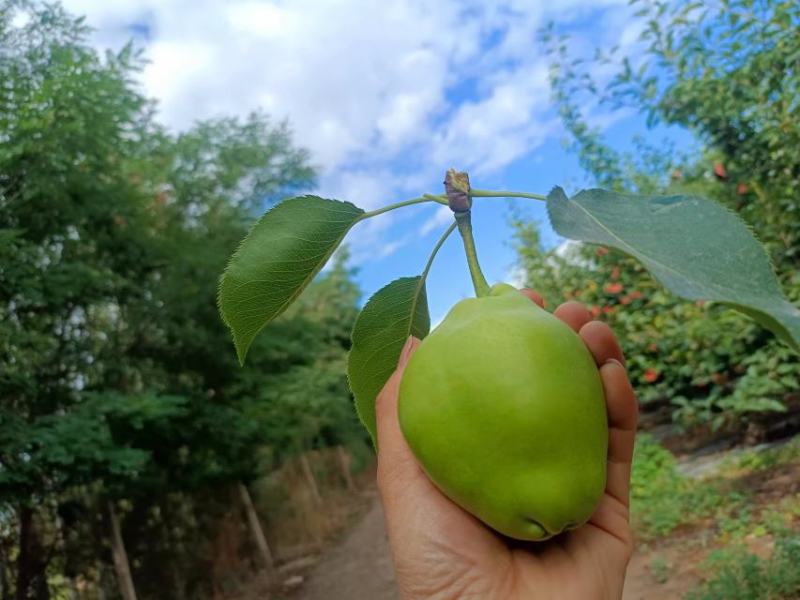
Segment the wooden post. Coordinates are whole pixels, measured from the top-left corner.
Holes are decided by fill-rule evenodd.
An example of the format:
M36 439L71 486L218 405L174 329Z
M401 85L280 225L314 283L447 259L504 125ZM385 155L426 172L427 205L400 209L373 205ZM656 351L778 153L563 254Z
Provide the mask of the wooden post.
M339 461L343 477L345 481L348 491L354 491L356 487L352 478L350 467L350 457L342 445L336 446L336 451Z
M248 490L244 483L238 483L239 492L248 520L250 530L259 552L262 563L267 572L270 579L274 578L275 569L272 555Z
M318 488L309 462L306 453L300 454L300 462L302 470L309 488L311 492L314 503L318 506L322 506L322 499Z
M112 555L120 592L124 600L136 600L137 598L131 574L130 567L121 532L119 520L115 510L113 500L108 500L108 506L111 528L111 543Z

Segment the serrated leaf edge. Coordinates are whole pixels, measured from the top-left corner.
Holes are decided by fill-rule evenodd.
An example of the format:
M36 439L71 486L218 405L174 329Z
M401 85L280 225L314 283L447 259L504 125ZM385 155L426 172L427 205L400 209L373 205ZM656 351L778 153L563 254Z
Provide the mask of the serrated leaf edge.
M359 222L365 211L351 202L325 198L315 195L307 194L286 199L278 203L269 209L257 219L239 243L227 262L217 286L217 307L223 321L230 330L232 335L240 366L244 366L247 354L252 343L261 331L271 322L286 310L291 303L299 296L322 269L355 224ZM296 200L306 199L311 198L344 205L350 205L360 213L338 239L316 269L309 273L297 290L281 307L254 332L248 341L240 343L237 333L228 320L222 306L222 288L225 277L231 265L238 257L244 244L248 241L253 232L265 218L278 208Z

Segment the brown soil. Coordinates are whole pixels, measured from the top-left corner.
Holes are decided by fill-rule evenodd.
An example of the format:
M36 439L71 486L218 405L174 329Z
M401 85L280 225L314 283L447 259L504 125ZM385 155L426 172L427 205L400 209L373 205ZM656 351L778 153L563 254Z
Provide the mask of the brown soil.
M399 597L396 589L391 555L385 532L383 516L380 503L376 498L370 510L339 545L327 552L309 575L307 581L293 598L300 600L346 600L355 599L384 600L397 600Z
M390 551L386 538L380 502L376 499L371 509L339 545L330 548L322 557L320 561L305 577L305 581L300 589L288 597L294 600L348 600L355 599L384 600L395 600L399 598L395 585ZM629 567L623 600L656 600L679 599L700 581L699 575L695 572L708 550L701 547L687 550L686 545L690 539L670 540L669 545L637 549ZM665 582L659 584L651 569L651 562L655 556L666 563L668 576Z
M629 566L623 600L666 600L679 599L702 582L704 570L703 563L711 551L721 547L720 537L715 536L713 521L693 527L682 526L671 537L646 545L639 545ZM751 493L753 512L773 506L780 501L800 494L800 463L791 463L771 469L745 474L740 474L731 480L731 489ZM761 537L746 536L743 541L749 551L763 558L771 554L773 547L773 537L766 535Z
M308 561L304 568L293 570L294 576L284 570L284 578L294 577L294 585L273 595L274 600L288 598L295 600L349 600L353 599L394 600L398 598L380 503L374 493L370 491L372 502L365 514L340 541L332 543L320 556ZM693 526L682 526L669 538L639 545L629 566L623 600L678 600L702 581L704 560L713 549L721 546L713 523L701 523ZM731 480L731 487L750 492L754 508L774 506L777 501L800 492L800 464L794 463L755 473L742 473ZM761 556L768 556L773 546L770 536L744 538L751 551Z

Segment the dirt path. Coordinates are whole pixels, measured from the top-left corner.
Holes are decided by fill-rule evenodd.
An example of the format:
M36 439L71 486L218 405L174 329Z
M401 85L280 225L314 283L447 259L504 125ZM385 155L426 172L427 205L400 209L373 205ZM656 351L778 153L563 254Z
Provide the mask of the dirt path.
M659 553L664 565L669 565L671 575L665 580L658 580L653 572L653 559L651 554L640 549L635 551L628 568L622 600L679 600L699 583L698 577L692 570L699 563L700 555L696 550L688 551L677 544Z
M390 552L385 533L382 510L378 499L374 496L369 509L343 540L331 546L323 553L315 567L305 575L305 580L292 598L299 600L398 600ZM680 600L688 591L696 588L704 575L703 563L710 551L727 543L715 533L713 521L709 516L708 523L699 522L675 531L671 536L638 545L628 569L623 600ZM795 497L800 493L800 461L752 472L745 471L727 481L749 494L749 509L758 512L780 504L781 499ZM773 549L773 536L748 534L740 539L752 554L763 557L769 556ZM711 471L710 463L721 464L733 453L721 453L716 456L689 461L682 465L683 471L696 475Z
M329 549L307 577L306 581L292 598L298 600L349 600L359 598L374 600L395 600L399 598L396 588L389 546L386 538L381 503L376 499L371 508L362 519L339 544ZM666 585L659 585L651 574L647 555L636 552L627 572L624 600L643 600L679 598L689 586L679 578Z
M395 600L399 598L395 585L394 575L389 546L386 538L381 503L376 499L372 507L341 543L329 549L311 572L300 590L291 598L298 600L349 600L359 598L374 600ZM670 585L659 586L652 576L646 556L637 553L631 562L626 579L625 600L631 600L680 598L686 587Z
M359 523L350 531L341 543L327 552L309 575L308 579L294 598L301 600L351 600L358 599L381 600L397 600L399 597L396 590L390 550L386 538L381 503L376 499L372 507Z

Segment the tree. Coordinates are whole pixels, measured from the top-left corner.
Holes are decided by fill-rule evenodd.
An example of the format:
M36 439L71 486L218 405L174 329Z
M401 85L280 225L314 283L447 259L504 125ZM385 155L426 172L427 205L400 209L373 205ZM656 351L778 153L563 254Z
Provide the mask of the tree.
M229 338L216 310L217 279L227 257L251 224L255 213L282 195L310 187L315 179L306 152L294 147L287 124L275 124L264 114L204 121L180 135L171 135L154 120L154 106L132 82L143 58L130 47L100 56L88 43L86 25L57 6L7 0L0 3L0 347L0 499L3 527L16 522L16 534L0 555L3 577L15 580L17 598L46 597L49 573L98 579L97 564L111 564L107 544L114 520L107 507L114 507L140 597L183 597L208 583L200 549L214 538L208 530L230 501L224 492L259 474L263 444L276 442L252 416L252 404L273 384L295 385L278 353L244 370L221 348ZM310 296L308 314L286 318L286 338L272 336L267 344L295 348L304 370L295 371L293 377L326 372L343 357L348 341L343 332L354 313L357 293L342 261L316 284L319 294ZM303 385L303 393L340 405L350 405L343 383L321 377ZM16 564L7 564L16 547Z
M797 95L796 65L800 48L795 33L799 12L794 2L726 2L712 7L690 2L669 3L657 1L637 2L643 26L641 50L626 56L599 50L593 62L571 56L568 42L550 26L542 35L552 59L551 80L554 99L583 166L601 186L647 193L690 193L709 196L740 213L767 246L790 299L800 299L800 283L796 268L798 212L798 156L791 141L800 134L793 98ZM662 291L637 263L618 252L574 246L554 252L541 248L535 227L517 218L520 262L531 285L550 295L553 303L572 297L585 302L621 334L643 402L685 424L709 423L740 429L755 413L783 410L798 403L798 384L791 374L798 368L797 356L738 315L711 305L686 303ZM585 121L586 107L632 107L646 115L651 125L661 122L686 126L706 145L700 156L690 156L667 145L638 139L635 152L626 155L609 146ZM605 87L593 77L594 66L617 64L617 73ZM713 320L698 318L710 314Z
M350 255L345 248L335 255L330 269L309 286L293 306L274 325L272 335L260 339L252 357L254 366L248 371L263 374L255 377L244 375L237 387L237 394L251 399L251 414L264 430L265 439L276 464L306 450L343 444L353 446L363 445L366 440L354 412L345 374L346 357L350 346L350 333L357 314L358 289L352 281L352 271L346 266ZM262 371L270 365L273 369L264 376Z
M672 2L647 0L639 2L638 16L646 23L641 39L646 55L635 70L630 58L623 59L622 68L608 88L609 98L615 105L630 104L644 111L652 123L663 122L691 128L720 161L715 174L724 184L730 205L753 224L760 238L768 245L780 270L796 269L799 261L800 231L800 151L799 108L796 101L800 87L797 29L800 24L800 5L790 0L769 0L762 2L731 0L708 6L688 1Z

